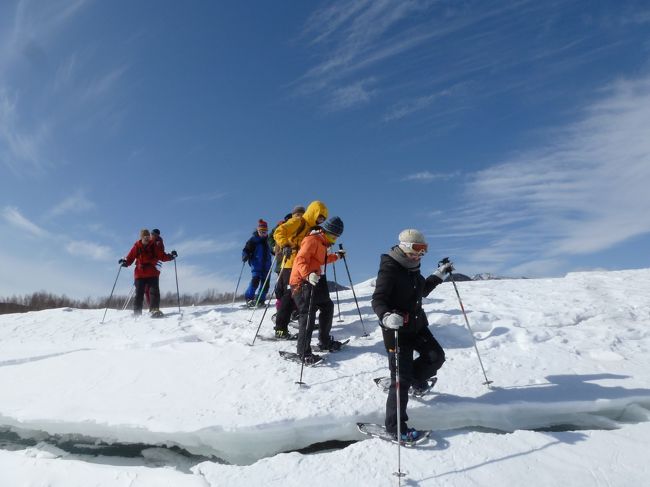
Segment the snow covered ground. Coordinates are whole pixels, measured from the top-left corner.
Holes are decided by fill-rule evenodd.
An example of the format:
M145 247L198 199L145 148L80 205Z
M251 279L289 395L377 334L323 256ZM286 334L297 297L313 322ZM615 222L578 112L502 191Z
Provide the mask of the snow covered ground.
M375 486L396 485L397 445L361 436L354 425L358 421L383 422L385 397L371 379L388 373L377 322L370 308L373 280L355 286L368 338L362 337L363 331L351 291L340 292L342 324L335 318L333 332L337 339L353 338L343 351L328 356L326 364L304 370L305 387L296 386L301 367L280 359L278 350L294 350L295 344L261 339L273 334L269 312L254 345L250 346L263 311L253 311L229 305L166 310L167 318L134 320L130 312L109 310L105 323L100 325L103 310L62 309L0 316L0 486L44 485L65 487L108 486L326 486L337 485ZM439 286L424 302L433 332L447 352L447 362L439 374L437 394L409 402L410 426L434 429L433 440L417 449L401 450L402 485L438 486L495 485L555 486L560 482L573 486L615 486L648 485L650 432L650 269L632 271L576 273L557 279L463 282L458 285L492 388L487 388L451 282Z

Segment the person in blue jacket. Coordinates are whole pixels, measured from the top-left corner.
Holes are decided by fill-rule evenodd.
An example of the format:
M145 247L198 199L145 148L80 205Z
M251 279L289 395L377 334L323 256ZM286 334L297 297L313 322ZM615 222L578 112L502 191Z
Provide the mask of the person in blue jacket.
M272 260L271 253L268 243L268 225L264 220L260 219L256 230L246 243L242 253L242 261L247 262L251 268L252 275L250 283L245 293L246 303L249 307L254 307L257 302L260 306L264 304L269 287L269 281L265 281L270 269Z

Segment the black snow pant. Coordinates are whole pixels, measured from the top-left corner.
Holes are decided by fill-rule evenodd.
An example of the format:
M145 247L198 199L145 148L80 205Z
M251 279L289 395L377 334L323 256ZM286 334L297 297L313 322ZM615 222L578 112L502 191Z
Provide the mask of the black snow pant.
M136 286L134 305L134 314L138 315L142 314L143 303L145 294L145 288L148 288L150 297L150 309L152 310L159 309L160 303L159 277L150 277L148 278L140 278L135 280L135 288Z
M275 295L278 302L275 325L274 330L288 331L288 325L290 321L292 312L296 309L296 305L292 297L291 291L289 287L289 281L292 269L290 268L283 268L281 273L279 274L275 289Z
M445 357L443 349L431 333L428 326L416 333L400 332L399 338L400 408L401 432L406 431L408 416L406 411L408 402L408 391L412 384L421 384L434 376L444 363ZM397 433L396 371L395 354L395 330L382 329L384 342L388 355L391 383L386 404L385 428L390 433ZM414 360L414 352L418 352L419 356Z
M314 328L316 311L319 311L319 344L329 345L330 341L330 334L334 311L334 305L329 295L326 279L321 278L315 287L306 282L302 283L300 287L294 291L293 297L299 314L299 329L297 347L297 353L302 356L306 356L312 353L310 344ZM309 315L310 301L312 301L311 306L311 312Z

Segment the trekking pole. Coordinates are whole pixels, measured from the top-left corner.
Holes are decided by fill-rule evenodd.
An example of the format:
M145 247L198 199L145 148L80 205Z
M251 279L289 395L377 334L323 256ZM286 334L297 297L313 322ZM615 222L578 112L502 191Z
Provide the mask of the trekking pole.
M262 324L269 307L272 298L270 296L266 304L265 309L257 329L253 340L251 344L251 346L253 346L257 337ZM278 275L278 280L283 270L285 265L286 257L283 257L283 259L281 265L280 272ZM273 267L272 265L271 270ZM277 281L276 284L277 286Z
M453 285L465 320L466 325L470 333L480 366L482 370L485 380L484 385L491 389L490 385L493 381L488 380L480 355L473 332L470 325L456 284L452 273L450 270L449 274ZM449 258L445 258L440 261L439 265L444 264L449 262Z
M367 337L370 335L366 332L359 306L358 302L350 274L350 273L345 254L344 253L343 259L348 277L355 302L361 322L363 331L363 335L361 336ZM343 251L343 245L339 243L339 249Z
M271 263L271 267L270 267L263 284L262 286L262 290L258 293L256 301L250 318L247 322L252 323L252 319L257 309L257 307L259 303L259 301L264 289L269 281L276 259L276 256L274 256Z
M101 324L103 324L107 311L109 305L112 298L113 293L120 274L122 267L121 263L120 262L120 267L118 268L118 272L114 283L109 297L107 303L105 311L102 319L100 323Z
M177 266L176 262L176 258L174 258L175 275L177 292L177 299L178 305L179 315L181 314L180 297L178 281Z
M124 304L122 308L122 311L125 311L127 308L133 296L135 290L135 286L133 286L130 291Z
M338 318L337 322L341 322L345 321L341 319L340 302L339 300L338 285L335 267L335 263L333 261L332 266L334 277L334 281L336 294L336 298L338 311Z
M401 478L406 475L401 470L401 403L400 384L399 361L400 348L399 347L399 334L397 328L395 331L395 366L396 384L395 388L396 392L397 425L398 464L398 470L392 474L398 477L398 486L401 486Z
M244 268L246 261L242 262L242 266L239 277L237 283L235 291L233 297L232 304L234 304L236 299L237 294Z

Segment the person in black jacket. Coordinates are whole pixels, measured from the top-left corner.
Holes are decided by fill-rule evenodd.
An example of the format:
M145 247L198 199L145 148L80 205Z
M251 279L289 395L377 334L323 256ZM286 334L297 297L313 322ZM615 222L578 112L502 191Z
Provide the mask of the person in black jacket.
M406 410L409 388L413 387L413 392L417 394L428 387L428 380L434 376L446 360L444 351L429 330L427 317L422 308L422 299L444 280L453 269L451 262L443 264L431 275L425 279L420 272L420 260L427 250L427 245L422 233L414 229L405 229L399 235L399 244L395 246L386 254L382 254L375 289L372 298L372 307L378 317L382 329L384 344L388 355L391 383L386 404L385 426L388 433L397 435L397 420L395 352L395 334L399 332L400 412L400 430L404 441L411 441L417 439L417 430L408 428ZM414 352L418 352L419 356L414 360Z

